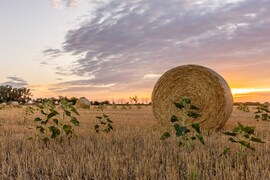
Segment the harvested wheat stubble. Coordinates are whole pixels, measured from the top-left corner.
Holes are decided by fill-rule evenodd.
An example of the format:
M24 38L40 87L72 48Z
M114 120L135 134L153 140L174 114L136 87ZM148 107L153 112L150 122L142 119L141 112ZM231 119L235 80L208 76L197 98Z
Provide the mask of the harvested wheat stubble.
M184 65L172 69L166 72L157 82L153 90L152 95L152 106L155 117L159 120L161 124L165 125L169 123L172 115L176 115L180 116L179 111L172 102L180 102L182 97L187 97L191 98L192 104L200 108L199 112L202 116L194 120L194 122L199 122L203 129L210 130L218 130L223 127L229 118L232 112L233 108L233 99L231 91L226 81L218 74L214 71L208 68L202 66L196 65Z

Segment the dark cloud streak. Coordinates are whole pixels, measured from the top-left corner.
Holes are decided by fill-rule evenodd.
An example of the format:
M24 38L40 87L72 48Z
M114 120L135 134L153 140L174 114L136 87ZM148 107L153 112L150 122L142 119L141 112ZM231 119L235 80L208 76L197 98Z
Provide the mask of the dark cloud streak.
M23 80L22 78L14 77L7 77L8 80L5 82L1 83L1 85L9 85L13 87L18 88L24 87L28 85L27 81Z
M63 52L76 55L85 53L84 57L77 60L74 66L69 69L70 73L84 77L91 77L84 81L79 80L70 83L107 84L113 83L123 85L139 84L149 87L149 83L153 86L154 81L147 81L143 79L144 75L149 74L162 74L168 69L175 66L183 64L192 63L207 65L214 68L225 67L227 66L220 66L220 62L229 62L230 66L252 65L255 61L269 66L270 62L266 62L266 58L270 56L270 11L266 8L270 6L270 0L248 0L231 3L226 3L226 1L201 1L173 0L166 1L162 0L137 0L130 2L122 0L115 0L102 3L98 7L91 15L94 17L76 29L70 30L66 36L66 40L63 44L63 50L51 49L44 51L44 54L55 56ZM260 56L261 62L256 59Z

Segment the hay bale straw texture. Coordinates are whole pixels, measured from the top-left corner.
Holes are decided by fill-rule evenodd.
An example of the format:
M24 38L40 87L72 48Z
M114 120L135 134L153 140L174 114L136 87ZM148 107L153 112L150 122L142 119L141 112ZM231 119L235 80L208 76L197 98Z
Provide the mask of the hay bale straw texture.
M199 122L203 129L210 130L218 130L223 127L229 118L232 112L233 108L233 97L230 89L227 83L219 74L212 70L208 68L202 66L196 65L184 65L172 69L168 71L160 77L155 86L152 93L152 106L155 117L159 120L161 124L165 125L169 123L172 115L180 116L179 108L178 110L172 102L181 102L181 98L186 97L190 98L192 104L200 108L199 112L202 116L192 121L195 122Z
M83 98L78 99L76 102L75 106L76 108L80 108L89 109L91 104L89 100L83 97Z

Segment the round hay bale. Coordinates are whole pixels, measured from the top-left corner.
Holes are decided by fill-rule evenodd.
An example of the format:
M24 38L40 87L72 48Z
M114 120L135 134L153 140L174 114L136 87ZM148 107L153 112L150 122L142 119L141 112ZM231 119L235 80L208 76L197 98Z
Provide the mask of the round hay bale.
M202 66L196 65L184 65L172 69L166 72L157 82L153 90L152 95L152 107L155 117L159 120L161 124L165 125L169 123L172 115L176 115L180 116L179 111L175 106L173 102L180 102L183 97L187 97L191 99L191 103L199 108L198 113L203 116L193 120L192 122L199 122L203 129L210 130L217 130L223 127L229 118L232 112L233 108L233 97L230 89L226 81L218 74L214 71L208 68Z
M89 109L91 104L89 100L83 97L79 99L78 99L75 104L76 109L77 108L80 108Z

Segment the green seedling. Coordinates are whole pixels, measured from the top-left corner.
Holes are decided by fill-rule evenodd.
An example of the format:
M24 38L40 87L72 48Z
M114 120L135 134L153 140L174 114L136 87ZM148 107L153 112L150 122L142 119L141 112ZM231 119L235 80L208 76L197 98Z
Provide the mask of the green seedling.
M248 105L244 104L245 103L240 103L237 107L237 109L243 112L250 112Z
M230 132L224 132L222 133L226 135L231 137L228 140L232 143L239 145L239 155L242 156L244 155L247 149L249 149L253 151L255 151L255 147L251 144L254 143L265 143L264 141L259 138L255 136L255 126L245 126L238 122L238 126L237 126ZM229 147L225 147L223 153L224 154L226 154L230 152L230 148Z
M113 122L109 117L108 115L104 114L101 116L96 116L96 118L99 123L100 124L96 124L94 128L94 129L96 132L97 133L102 132L109 133L112 129L113 131L113 125L112 127Z
M79 114L74 106L69 103L64 99L60 99L60 103L61 113L57 111L55 106L51 100L46 101L43 105L39 106L40 110L41 113L43 117L36 117L34 121L37 125L36 126L36 136L39 140L40 139L46 143L52 139L60 139L60 142L63 142L65 136L66 137L67 137L70 144L71 137L72 138L77 138L77 135L74 127L80 125L79 122L75 116L75 115L79 115ZM33 139L32 137L28 139Z
M94 126L94 129L96 133L102 132L109 133L112 129L113 131L113 125L112 127L113 122L108 115L107 115L103 113L102 116L96 116L96 119L98 122L99 123ZM103 108L99 109L102 111L105 109Z
M195 146L190 141L198 140L201 144L205 145L204 139L200 129L200 124L198 123L187 123L201 116L198 112L199 108L192 104L190 98L182 98L182 101L178 103L174 102L175 107L179 110L181 115L180 118L175 115L174 114L171 118L171 122L175 133L176 138L178 139L179 147L186 147L191 150L193 150ZM166 132L161 136L161 140L164 140L172 136L170 132Z
M270 121L270 116L269 112L270 114L269 105L267 104L261 104L255 108L258 110L255 112L255 118L258 122L260 120L265 121Z
M98 105L98 106L97 110L100 111L104 111L102 110L107 109L107 106L103 104L102 104Z

